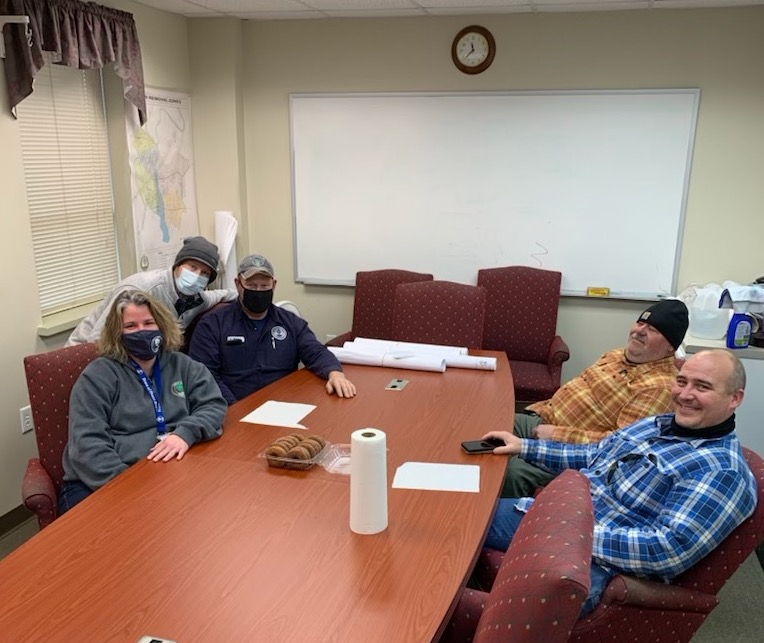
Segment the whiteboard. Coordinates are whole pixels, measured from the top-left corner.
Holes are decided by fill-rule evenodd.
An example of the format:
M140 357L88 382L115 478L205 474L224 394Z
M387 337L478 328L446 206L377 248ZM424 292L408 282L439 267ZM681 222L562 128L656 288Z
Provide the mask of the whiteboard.
M656 90L430 93L290 94L290 114L295 274L300 283L353 285L356 271L395 268L434 273L435 278L475 284L478 268L524 265L562 271L562 294L585 294L588 287L608 287L612 296L639 299L674 294L700 94L700 89Z

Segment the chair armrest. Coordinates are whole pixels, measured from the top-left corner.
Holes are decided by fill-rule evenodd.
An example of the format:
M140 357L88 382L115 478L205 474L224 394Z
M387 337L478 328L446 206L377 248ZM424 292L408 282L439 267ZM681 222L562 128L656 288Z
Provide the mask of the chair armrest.
M339 335L338 335L325 343L325 346L337 347L341 348L346 341L352 341L353 339L352 331L348 331L344 333Z
M632 606L644 609L654 609L668 611L697 612L707 614L719 603L716 596L682 587L619 574L612 578L608 585L598 606L589 618L594 617L598 611L614 605L625 606Z
M555 367L559 368L562 364L570 358L570 354L568 346L561 336L557 335L554 338L549 348L547 362L551 370Z
M51 523L58 516L58 500L56 486L38 458L31 458L28 463L22 483L22 500L24 505L37 515L39 524L41 529Z

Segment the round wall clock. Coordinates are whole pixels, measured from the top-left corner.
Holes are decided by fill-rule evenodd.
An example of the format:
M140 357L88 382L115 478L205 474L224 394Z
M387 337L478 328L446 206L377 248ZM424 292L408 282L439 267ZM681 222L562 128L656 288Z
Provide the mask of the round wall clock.
M465 74L477 74L486 70L491 64L494 58L496 48L493 36L485 27L473 25L464 28L454 38L451 49L452 59L456 67Z

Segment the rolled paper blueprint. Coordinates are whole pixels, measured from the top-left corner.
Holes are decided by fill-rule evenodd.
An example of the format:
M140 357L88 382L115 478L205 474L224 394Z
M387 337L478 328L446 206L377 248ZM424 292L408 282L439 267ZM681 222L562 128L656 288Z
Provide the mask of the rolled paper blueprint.
M375 534L384 530L388 527L387 482L387 455L386 436L383 431L373 428L365 428L354 431L351 436L350 481L350 529L357 534Z
M431 355L414 355L406 357L397 357L388 354L364 352L335 347L328 347L341 363L395 368L439 372L443 373L446 369L446 364L444 358Z
M497 361L495 357L487 357L464 355L456 355L454 356L445 356L444 359L447 367L461 368L481 370L488 370L495 371L497 367Z
M444 355L448 354L467 355L469 351L467 347L450 346L444 345L418 343L357 337L353 341L354 347L360 350L366 350L366 346L373 347L377 350L381 347L387 352L398 350L404 351L409 350L419 353L423 352Z
M424 350L418 345L409 344L407 348L388 348L382 340L371 342L356 343L357 341L348 341L343 344L343 350L370 355L382 355L400 360L408 358L442 358L445 362L446 367L464 368L468 369L496 371L497 366L496 358L490 357L473 356L456 353L448 347L431 346ZM388 360L384 365L403 367L400 362L396 364ZM387 342L387 344L401 344L401 342Z

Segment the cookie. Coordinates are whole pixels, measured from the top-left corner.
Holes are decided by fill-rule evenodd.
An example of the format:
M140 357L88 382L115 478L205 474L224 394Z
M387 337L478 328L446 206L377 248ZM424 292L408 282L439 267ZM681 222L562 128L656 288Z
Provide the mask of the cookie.
M289 449L285 445L275 442L270 444L267 448L265 452L267 456L281 457L285 457Z
M283 436L277 439L275 442L281 443L288 447L287 449L291 448L297 445L301 440L300 436L292 435L286 435L288 436Z
M290 458L300 460L310 460L312 457L311 452L305 447L300 444L291 448L287 453L287 457Z

